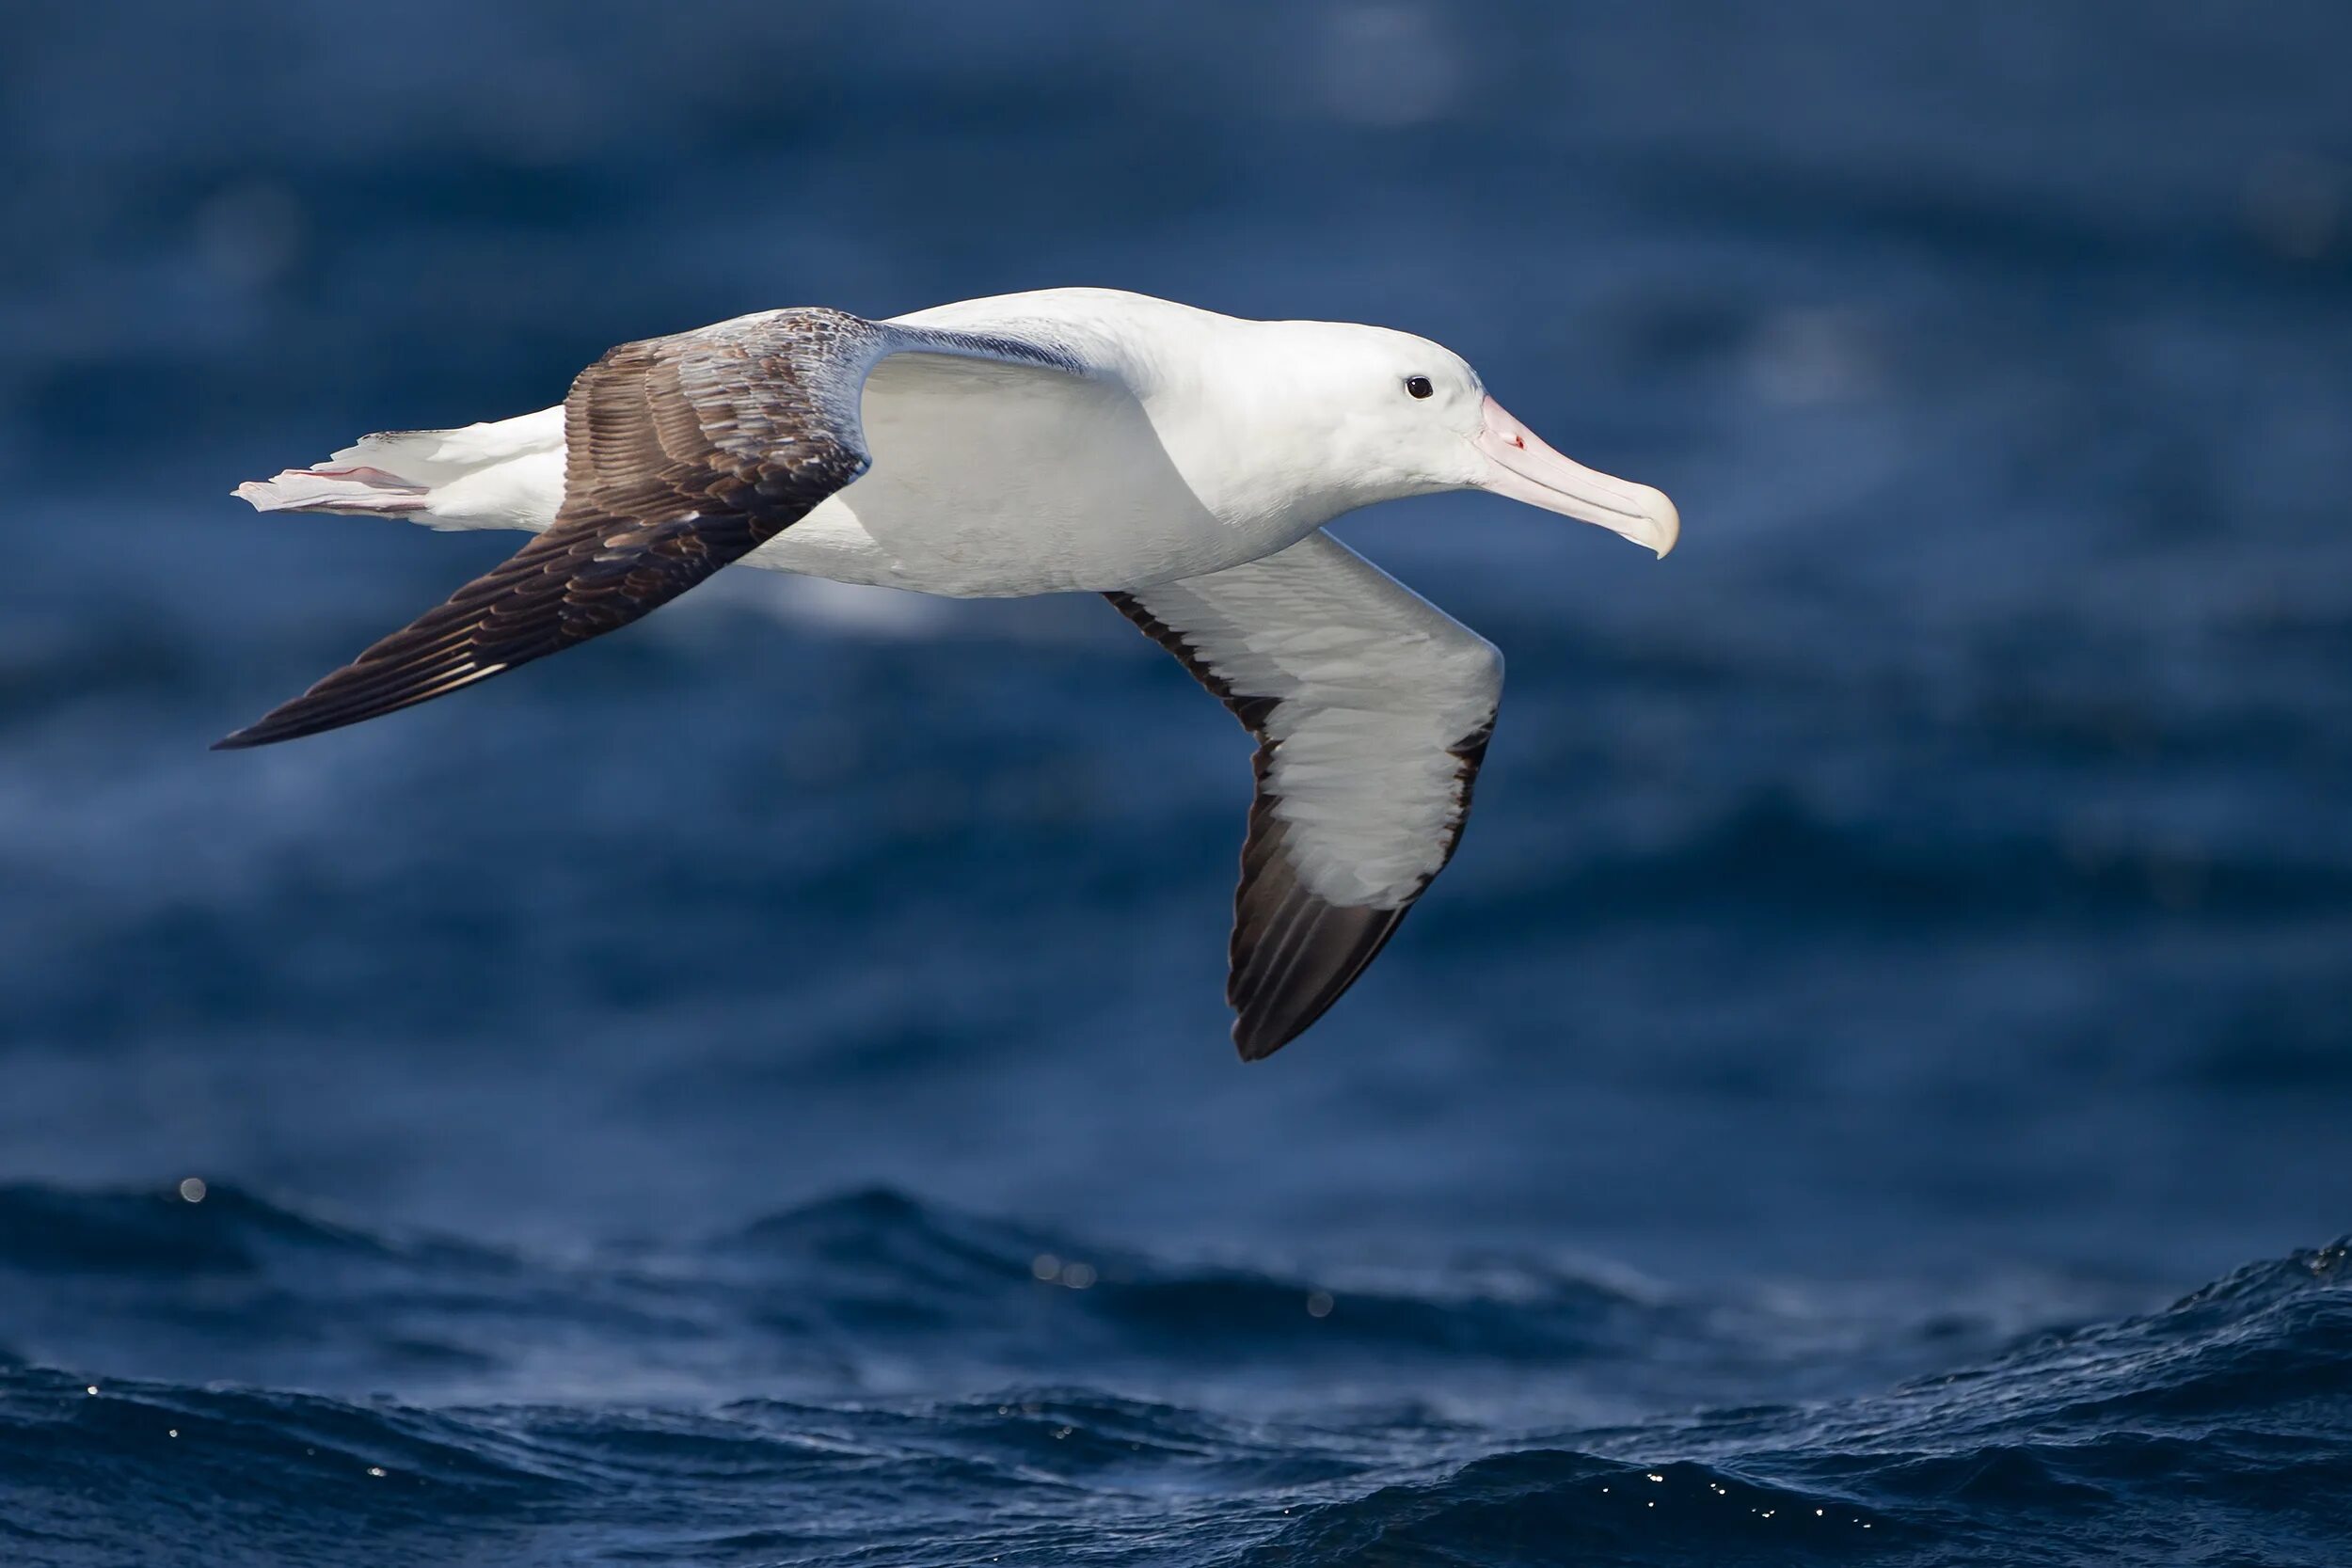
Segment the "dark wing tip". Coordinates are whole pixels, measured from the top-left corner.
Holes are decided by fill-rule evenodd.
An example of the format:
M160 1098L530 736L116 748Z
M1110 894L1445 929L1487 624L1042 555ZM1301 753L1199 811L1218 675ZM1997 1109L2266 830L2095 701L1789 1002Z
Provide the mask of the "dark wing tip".
M1350 989L1390 940L1410 908L1339 907L1295 887L1264 922L1244 921L1250 929L1248 941L1237 941L1227 994L1236 1015L1232 1035L1242 1061L1258 1061L1269 1056L1311 1027Z
M319 734L375 716L373 712L356 713L348 717L312 718L295 709L297 704L289 704L213 743L209 750L219 752L253 749Z
M219 752L253 749L301 737L335 726L327 724L303 724L298 715L290 715L288 710L295 706L294 702L270 711L261 719L214 742L209 750Z
M500 673L512 661L480 664L462 649L453 657L380 666L366 657L333 673L302 694L213 744L214 751L244 750L303 737L373 719L440 696Z
M1232 1036L1239 1059L1246 1063L1261 1061L1270 1056L1302 1034L1320 1015L1320 1009L1316 1014L1279 1026L1268 1019L1237 1016L1232 1030Z

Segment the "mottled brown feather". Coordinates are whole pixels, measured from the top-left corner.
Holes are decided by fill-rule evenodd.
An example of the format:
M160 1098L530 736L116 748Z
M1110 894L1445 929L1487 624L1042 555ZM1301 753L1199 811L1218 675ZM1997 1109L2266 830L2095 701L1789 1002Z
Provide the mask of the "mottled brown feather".
M617 346L577 378L565 402L565 496L554 524L502 563L257 722L217 743L221 749L262 745L332 729L409 706L612 631L676 598L788 527L866 468L855 414L865 369L878 351L883 329L840 311L813 308Z

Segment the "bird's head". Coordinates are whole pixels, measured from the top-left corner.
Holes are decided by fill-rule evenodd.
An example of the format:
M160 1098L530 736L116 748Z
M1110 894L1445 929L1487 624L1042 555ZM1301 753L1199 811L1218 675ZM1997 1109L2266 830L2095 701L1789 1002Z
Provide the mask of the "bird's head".
M1322 448L1357 504L1420 494L1477 488L1611 530L1664 556L1674 547L1680 529L1676 506L1661 491L1589 469L1551 448L1503 409L1463 358L1436 343L1406 333L1355 324L1277 323L1287 400L1326 437Z

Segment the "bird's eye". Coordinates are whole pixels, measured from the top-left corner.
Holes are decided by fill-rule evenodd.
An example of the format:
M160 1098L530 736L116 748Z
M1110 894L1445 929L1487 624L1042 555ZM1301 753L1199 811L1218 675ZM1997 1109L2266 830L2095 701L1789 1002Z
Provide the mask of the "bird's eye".
M1405 385L1409 395L1416 399L1426 399L1433 395L1433 386L1428 377L1421 375L1414 375L1406 378Z

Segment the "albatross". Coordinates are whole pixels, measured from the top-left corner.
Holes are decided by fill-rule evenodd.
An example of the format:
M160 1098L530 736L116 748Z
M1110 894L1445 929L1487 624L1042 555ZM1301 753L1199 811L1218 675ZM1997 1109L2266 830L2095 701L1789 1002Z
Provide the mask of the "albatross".
M1061 288L953 303L882 321L826 308L778 309L613 348L577 376L561 406L456 429L370 435L324 463L238 486L259 510L393 515L444 530L503 529L535 533L516 554L217 747L256 747L331 730L440 697L629 624L735 563L957 597L1099 593L1226 705L1256 739L1255 782L1231 937L1228 995L1240 1056L1265 1058L1314 1023L1361 974L1456 848L1497 710L1503 663L1496 648L1332 538L1324 526L1351 510L1397 498L1478 488L1609 530L1665 556L1677 540L1678 515L1664 493L1571 462L1507 414L1463 358L1426 339L1367 325L1239 319L1128 292Z

